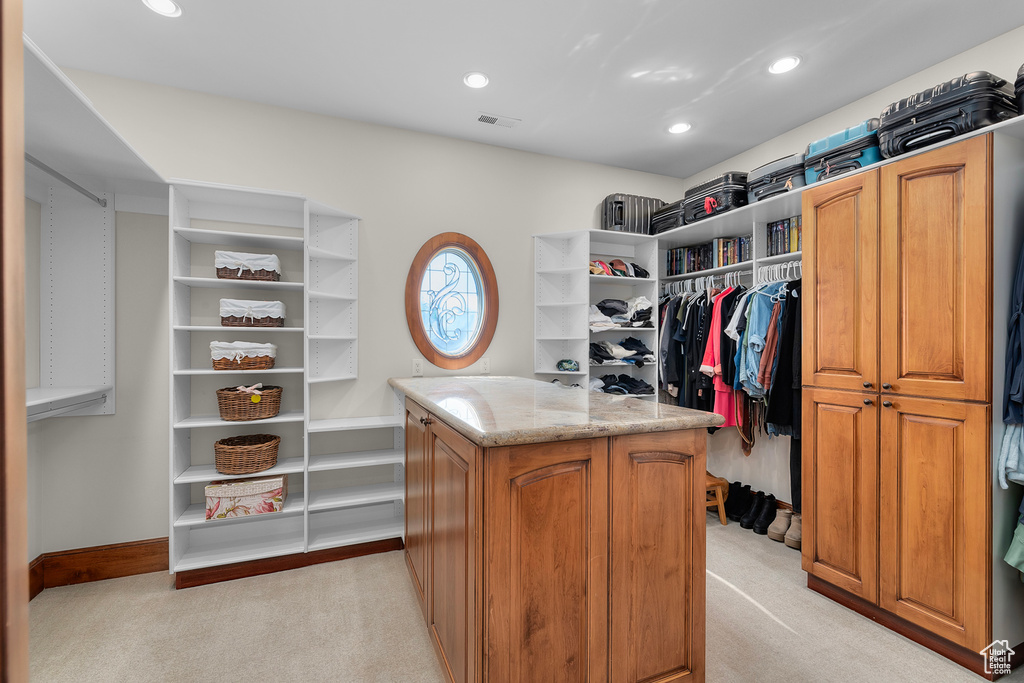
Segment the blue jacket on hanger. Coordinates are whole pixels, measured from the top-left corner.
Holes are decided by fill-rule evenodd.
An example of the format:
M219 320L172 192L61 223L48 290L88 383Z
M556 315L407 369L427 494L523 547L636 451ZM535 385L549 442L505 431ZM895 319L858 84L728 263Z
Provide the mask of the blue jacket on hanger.
M1004 394L1004 410L1003 421L1007 424L1018 424L1024 422L1024 356L1022 341L1024 337L1024 246L1019 255L1015 279L1013 286L1006 352L1006 368Z

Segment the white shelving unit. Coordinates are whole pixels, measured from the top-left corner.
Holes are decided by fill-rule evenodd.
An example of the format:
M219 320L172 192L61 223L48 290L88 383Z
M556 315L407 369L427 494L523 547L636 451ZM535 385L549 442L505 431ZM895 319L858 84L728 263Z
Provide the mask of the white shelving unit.
M642 340L654 353L658 353L655 328L591 328L589 322L589 306L607 298L628 299L642 294L656 306L658 289L657 270L658 253L656 239L646 235L598 230L590 230L534 235L535 259L535 374L549 380L557 378L568 384L577 383L585 386L590 377L609 373L626 374L642 379L657 389L657 362L645 364L643 368L627 363L608 363L592 366L589 362L589 342L601 340L617 342L631 335ZM652 274L648 279L589 274L589 261L596 259L608 262L616 258L637 264ZM555 366L560 359L577 360L580 371L558 371ZM655 324L656 311L652 311L651 326ZM639 397L656 400L656 394Z
M298 195L184 181L170 181L171 408L170 425L170 569L176 572L402 536L404 509L404 404L397 397L392 416L361 418L321 417L316 409L329 385L358 377L358 218ZM270 431L282 437L277 466L257 475L288 475L288 493L283 512L230 520L205 521L203 486L211 481L240 478L216 472L212 444L221 437ZM252 422L226 422L218 416L214 392L219 386L262 381L283 386L282 409L276 417ZM281 257L283 274L280 283L216 279L212 253L219 248L275 253ZM209 341L272 341L279 346L276 367L265 371L214 371L210 365ZM219 298L282 299L286 308L285 328L220 327ZM392 431L385 448L352 452L329 452L332 433Z

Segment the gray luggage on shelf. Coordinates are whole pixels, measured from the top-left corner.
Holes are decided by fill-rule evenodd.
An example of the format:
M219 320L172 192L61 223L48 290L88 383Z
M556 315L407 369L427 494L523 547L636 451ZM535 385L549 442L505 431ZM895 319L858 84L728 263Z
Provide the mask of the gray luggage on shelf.
M651 234L651 215L656 211L664 206L664 202L659 199L627 194L612 194L604 199L602 213L602 229L634 233Z
M801 152L765 164L749 172L748 177L748 203L750 204L796 188L802 187L806 184L804 164L805 154Z

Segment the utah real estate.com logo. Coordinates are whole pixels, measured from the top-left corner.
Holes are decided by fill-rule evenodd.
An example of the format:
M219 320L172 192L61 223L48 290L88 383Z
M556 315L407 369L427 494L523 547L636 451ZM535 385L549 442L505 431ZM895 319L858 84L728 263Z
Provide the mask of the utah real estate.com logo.
M1011 673L1011 666L1010 661L1015 652L1011 649L1007 640L996 640L979 652L984 658L984 673L1002 675Z

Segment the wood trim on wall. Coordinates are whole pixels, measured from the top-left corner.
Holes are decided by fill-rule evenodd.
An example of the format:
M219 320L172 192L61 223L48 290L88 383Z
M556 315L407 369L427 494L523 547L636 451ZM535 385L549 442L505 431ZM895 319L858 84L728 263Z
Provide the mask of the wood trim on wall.
M21 0L1 0L0 5L0 312L0 492L0 657L0 678L4 681L28 681L28 595L29 585L27 531L27 493L24 300L25 294L24 239L24 83Z

